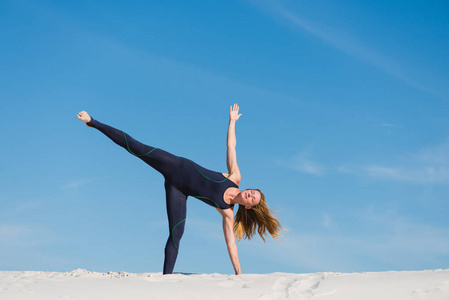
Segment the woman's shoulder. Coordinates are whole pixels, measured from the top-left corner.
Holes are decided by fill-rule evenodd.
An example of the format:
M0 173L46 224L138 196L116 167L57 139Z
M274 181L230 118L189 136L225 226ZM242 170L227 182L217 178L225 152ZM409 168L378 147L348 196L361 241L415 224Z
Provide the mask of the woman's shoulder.
M225 177L234 183L235 183L238 187L241 180L241 176L236 174L222 173L224 177Z
M231 220L233 224L234 214L233 208L225 209L216 208L216 209L222 216L224 218Z

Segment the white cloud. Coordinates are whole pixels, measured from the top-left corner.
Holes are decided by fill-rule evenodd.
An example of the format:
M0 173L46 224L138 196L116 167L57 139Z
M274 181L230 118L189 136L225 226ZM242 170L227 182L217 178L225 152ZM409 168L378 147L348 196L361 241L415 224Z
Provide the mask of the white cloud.
M81 180L77 180L69 182L62 186L63 189L76 189L80 187L81 186L91 183L95 181L95 179L83 179Z
M27 246L44 244L48 242L47 231L43 229L41 225L23 224L9 224L5 223L0 225L0 245L5 248L9 247L20 246Z
M15 237L22 233L23 232L23 228L22 226L4 225L0 225L0 239Z
M337 169L338 171L342 173L353 174L355 172L354 168L352 168L348 166L339 166Z
M323 226L328 228L329 227L331 226L332 222L330 215L327 213L323 213L322 216L323 222Z
M449 255L449 229L447 228L434 226L414 221L400 215L395 211L376 212L371 209L367 212L361 213L359 219L370 224L374 228L378 228L376 235L376 240L369 242L369 248L373 254L380 258L393 262L401 262L406 263L407 258L432 262L433 257Z
M24 212L36 210L38 208L42 205L44 201L42 200L29 200L27 201L11 201L10 205L12 206L8 207L2 207L2 215L8 215L10 216L19 214L23 214Z
M309 174L317 176L321 176L325 174L325 170L324 166L314 161L309 158L310 154L310 150L304 150L295 156L291 158L286 160L278 159L277 162L279 165L295 170Z
M342 173L365 176L373 178L398 181L420 183L449 184L449 142L445 142L438 145L421 149L414 153L399 155L394 163L372 164L368 164L361 166L350 166L346 165L340 166L337 170Z
M367 175L371 177L401 181L415 182L422 183L442 183L444 184L449 183L449 171L448 167L444 166L405 167L392 167L377 165L372 165L364 168Z
M432 147L425 148L421 150L417 153L412 156L417 160L428 163L440 164L441 165L449 166L449 141L440 144L436 146Z

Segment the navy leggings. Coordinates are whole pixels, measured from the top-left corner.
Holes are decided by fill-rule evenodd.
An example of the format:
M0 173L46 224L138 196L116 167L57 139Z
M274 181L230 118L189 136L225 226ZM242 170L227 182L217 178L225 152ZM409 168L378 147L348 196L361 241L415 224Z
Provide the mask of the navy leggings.
M173 175L182 165L186 163L186 159L171 154L165 151L141 143L125 133L112 127L97 121L92 118L88 125L99 130L108 137L115 143L141 159L146 163L161 173L165 177L166 203L169 226L170 233L165 248L165 255L163 271L164 274L172 274L178 253L178 247L184 231L186 216L186 207L187 195L181 191L173 181Z

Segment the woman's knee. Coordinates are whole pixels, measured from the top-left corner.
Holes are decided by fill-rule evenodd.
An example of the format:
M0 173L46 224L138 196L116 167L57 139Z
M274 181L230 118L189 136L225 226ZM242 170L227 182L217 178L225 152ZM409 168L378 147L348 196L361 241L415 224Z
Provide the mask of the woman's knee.
M181 223L178 223L178 225L171 229L170 236L171 239L173 243L177 250L179 249L179 244L182 237L184 233L185 221L184 219Z

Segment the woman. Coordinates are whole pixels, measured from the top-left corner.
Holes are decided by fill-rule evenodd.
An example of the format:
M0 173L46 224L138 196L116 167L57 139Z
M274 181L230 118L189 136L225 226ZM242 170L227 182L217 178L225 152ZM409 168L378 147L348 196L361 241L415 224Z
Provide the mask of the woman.
M229 255L236 275L241 274L241 271L235 237L239 240L243 237L251 240L256 230L265 242L264 235L268 233L274 238L280 236L279 231L282 229L278 220L272 216L266 204L264 195L260 190L248 189L240 192L239 187L241 176L236 157L236 147L235 124L240 117L238 104L234 104L230 109L230 117L227 138L227 163L228 173L219 173L204 168L188 159L176 156L157 148L142 144L125 133L91 118L87 112L82 111L77 114L77 118L85 123L89 127L96 128L117 144L136 156L161 173L165 179L166 202L170 233L165 247L164 274L172 274L179 249L179 243L184 231L186 216L186 201L188 196L192 196L216 208L222 217L222 225ZM239 204L239 209L234 219L233 208L235 204Z

